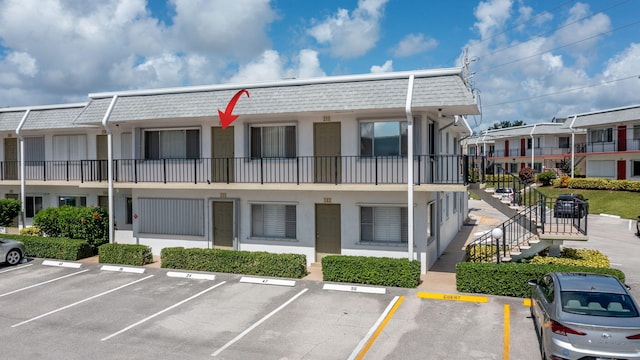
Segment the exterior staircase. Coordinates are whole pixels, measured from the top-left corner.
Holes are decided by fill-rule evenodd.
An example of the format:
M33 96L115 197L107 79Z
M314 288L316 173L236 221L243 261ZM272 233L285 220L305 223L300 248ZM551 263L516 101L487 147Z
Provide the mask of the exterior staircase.
M555 218L553 212L554 199L549 199L533 187L520 183L518 177L514 177L506 184L498 184L498 187L512 187L516 193L513 201L502 199L500 195L494 193L494 189L485 187L481 185L471 185L468 190L510 218L496 227L501 235L499 239L494 238L491 231L482 235L466 246L467 260L475 262L514 262L534 256L547 249L550 256L558 256L564 241L588 241L587 230L587 224L588 204L583 218Z

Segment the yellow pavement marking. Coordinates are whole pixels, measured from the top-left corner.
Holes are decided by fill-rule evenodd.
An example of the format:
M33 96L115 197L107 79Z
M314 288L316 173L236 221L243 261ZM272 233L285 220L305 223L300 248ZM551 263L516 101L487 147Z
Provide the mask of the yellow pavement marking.
M389 321L405 298L404 296L400 296L397 301L381 323L375 331L362 349L355 358L357 360L363 359L366 354L377 338Z
M417 297L426 299L447 300L453 301L472 302L479 302L484 303L488 302L488 297L484 296L467 295L449 294L436 293L424 292L418 292Z
M504 308L504 332L503 355L503 360L509 360L510 352L510 305L505 303Z
M531 305L531 299L529 298L525 298L523 301L523 306L528 307L532 306Z

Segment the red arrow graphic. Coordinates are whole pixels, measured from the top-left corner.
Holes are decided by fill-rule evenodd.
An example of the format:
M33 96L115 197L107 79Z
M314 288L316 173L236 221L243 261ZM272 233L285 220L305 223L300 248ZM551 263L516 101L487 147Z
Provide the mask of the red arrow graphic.
M242 94L245 93L249 98L249 93L246 89L242 89L235 94L228 104L224 112L218 110L219 115L222 129L224 129L239 117L236 115L232 115L233 110L237 102Z

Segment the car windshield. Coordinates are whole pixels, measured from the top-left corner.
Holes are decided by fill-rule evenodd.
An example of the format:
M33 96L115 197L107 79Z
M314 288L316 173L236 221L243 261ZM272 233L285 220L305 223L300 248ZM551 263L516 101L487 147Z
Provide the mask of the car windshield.
M561 291L562 311L569 313L595 316L616 317L638 317L638 311L629 295L624 294L604 293L599 293L575 291Z

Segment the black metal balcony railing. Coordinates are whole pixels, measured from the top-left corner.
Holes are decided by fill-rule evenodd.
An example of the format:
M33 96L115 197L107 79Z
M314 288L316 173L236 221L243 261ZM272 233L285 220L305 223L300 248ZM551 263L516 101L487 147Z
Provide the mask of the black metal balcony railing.
M291 183L295 184L314 183L345 184L407 184L408 163L406 157L386 156L371 157L351 156L300 156L289 158L210 158L188 159L121 159L113 161L113 181L127 183L149 182L162 183ZM36 181L74 181L85 182L106 181L108 177L108 160L78 160L74 161L25 161L25 179ZM462 155L416 155L413 162L414 184L467 184L467 157ZM0 161L0 180L20 180L20 163L16 161Z

